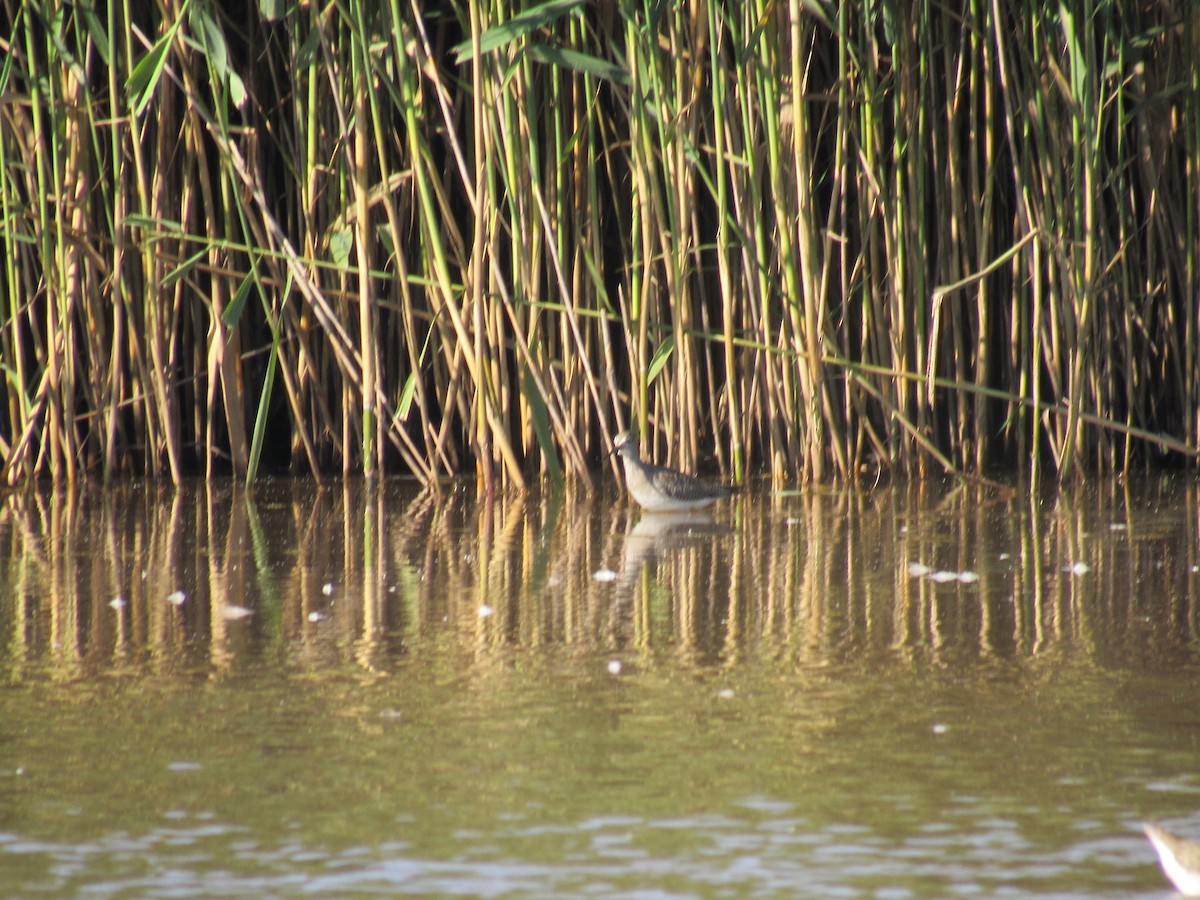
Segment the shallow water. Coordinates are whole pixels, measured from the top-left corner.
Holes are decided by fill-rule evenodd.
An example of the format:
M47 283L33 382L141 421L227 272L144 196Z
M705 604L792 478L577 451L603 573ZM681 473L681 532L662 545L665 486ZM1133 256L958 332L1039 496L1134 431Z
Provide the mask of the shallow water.
M435 498L402 482L325 488L289 481L172 490L151 485L9 496L0 509L0 895L192 897L338 895L737 897L1169 896L1169 887L1139 826L1150 817L1200 837L1200 503L1192 480L1181 477L1044 494L904 486L861 491L747 492L704 517L664 520L642 515L612 491L593 496L554 492L481 504L460 488Z

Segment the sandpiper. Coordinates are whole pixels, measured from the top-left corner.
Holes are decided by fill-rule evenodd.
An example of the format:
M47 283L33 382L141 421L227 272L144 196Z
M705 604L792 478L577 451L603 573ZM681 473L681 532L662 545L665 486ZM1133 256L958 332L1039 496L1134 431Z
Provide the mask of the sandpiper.
M648 511L656 512L698 509L730 495L733 491L721 485L704 483L689 475L669 468L654 465L641 460L636 435L630 431L623 431L615 437L613 452L618 453L622 459L628 490L638 504Z
M1157 851L1162 869L1181 894L1190 897L1200 897L1200 844L1185 840L1153 824L1147 823L1142 826L1144 831Z

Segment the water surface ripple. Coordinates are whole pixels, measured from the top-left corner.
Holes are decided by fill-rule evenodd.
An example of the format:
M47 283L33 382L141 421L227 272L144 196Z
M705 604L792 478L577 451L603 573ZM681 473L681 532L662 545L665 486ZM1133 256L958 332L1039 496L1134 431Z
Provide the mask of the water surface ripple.
M401 480L322 487L290 480L170 488L152 484L10 494L0 508L0 896L288 897L357 894L496 897L1163 897L1170 890L1139 827L1148 818L1200 838L1200 502L1190 479L1163 477L1051 493L926 485L787 492L752 489L700 516L650 517L615 493L546 492L482 502L461 486L430 495Z

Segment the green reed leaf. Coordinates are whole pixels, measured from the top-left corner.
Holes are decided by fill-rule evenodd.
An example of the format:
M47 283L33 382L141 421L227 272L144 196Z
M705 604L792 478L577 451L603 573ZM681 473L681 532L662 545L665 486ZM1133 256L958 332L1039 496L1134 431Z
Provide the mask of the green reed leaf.
M244 309L253 289L255 280L253 275L247 275L240 284L232 300L226 307L222 314L221 319L226 328L231 329L235 327L240 319Z
M396 418L401 421L407 421L416 389L418 373L415 369L408 374L400 395L396 411Z
M503 23L487 29L480 35L480 53L487 53L508 45L533 31L551 24L563 16L584 5L587 0L548 0L550 1L524 11ZM453 47L452 51L457 57L456 61L460 64L469 59L472 53L472 43L469 39Z
M285 0L259 0L258 6L260 14L267 22L276 22L282 19L287 11Z
M126 92L132 104L135 117L140 117L152 99L165 67L167 55L178 27L177 23L156 42L136 64L126 84Z
M543 45L532 45L526 50L529 56L538 61L584 73L601 80L605 80L624 85L633 83L628 71L624 66L576 51Z
M548 411L541 393L530 371L526 367L522 381L523 392L529 405L532 421L539 446L544 456L549 474L556 483L561 483L563 479L562 466L553 440Z
M343 227L333 232L330 237L330 250L333 261L338 268L345 269L349 267L349 259L353 244L353 238L350 229Z
M667 362L672 354L675 344L674 336L668 336L658 348L651 360L647 373L647 385L652 384Z

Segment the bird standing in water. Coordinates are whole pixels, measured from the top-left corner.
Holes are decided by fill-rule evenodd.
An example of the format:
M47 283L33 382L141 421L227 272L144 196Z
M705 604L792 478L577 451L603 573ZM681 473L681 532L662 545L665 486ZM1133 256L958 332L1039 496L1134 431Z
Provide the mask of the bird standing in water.
M627 488L636 502L649 512L676 511L698 509L733 494L732 490L721 485L702 482L692 476L667 467L654 465L641 459L636 435L630 431L622 431L614 440L614 452L620 455L625 473Z

